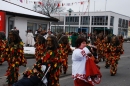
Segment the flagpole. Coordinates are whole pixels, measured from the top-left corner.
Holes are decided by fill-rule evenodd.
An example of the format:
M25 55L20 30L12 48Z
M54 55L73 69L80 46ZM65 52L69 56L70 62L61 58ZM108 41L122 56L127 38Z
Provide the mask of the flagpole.
M105 28L106 24L105 26L106 20L106 10L107 0L105 2L105 15L104 19L105 17L104 22L104 37L105 35Z
M94 2L94 14L95 14L95 0ZM92 22L94 26L94 19L95 15L94 15L93 16L93 22ZM93 35L94 28L93 26L91 34L92 33Z
M82 23L81 32L82 33L83 22L83 15L82 16L81 15L82 19L81 17L82 20L81 25ZM84 5L84 1L83 3L82 14L83 14L83 13Z
M91 31L89 27L90 23L89 11L90 1L91 0L88 0L88 35ZM90 37L89 38L90 40Z

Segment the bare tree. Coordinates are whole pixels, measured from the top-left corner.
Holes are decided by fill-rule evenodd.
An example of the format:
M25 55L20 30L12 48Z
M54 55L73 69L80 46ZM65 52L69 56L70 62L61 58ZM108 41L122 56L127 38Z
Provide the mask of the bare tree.
M39 12L48 16L50 16L51 13L61 12L66 9L62 6L61 6L60 2L61 4L61 0L40 0L39 3L35 3L34 8L35 11L38 12Z

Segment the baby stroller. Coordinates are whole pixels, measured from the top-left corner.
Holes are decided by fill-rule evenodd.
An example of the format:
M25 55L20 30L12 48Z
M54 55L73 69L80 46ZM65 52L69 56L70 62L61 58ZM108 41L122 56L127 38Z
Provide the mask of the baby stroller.
M42 76L41 77L43 78L38 78L40 77L36 74L32 76L29 76L25 74L23 77L24 78L22 78L17 82L12 85L13 86L47 86L48 81L47 80L47 76L49 69L50 71L51 66L49 66L45 64L41 64L39 69L36 65L33 69L33 71L37 70L43 72Z
M47 82L47 77L46 77L49 70L50 70L51 66L46 66L48 65L44 64L41 66L41 69L44 73L43 79L42 77L40 84L39 82L37 86L47 86L48 80Z

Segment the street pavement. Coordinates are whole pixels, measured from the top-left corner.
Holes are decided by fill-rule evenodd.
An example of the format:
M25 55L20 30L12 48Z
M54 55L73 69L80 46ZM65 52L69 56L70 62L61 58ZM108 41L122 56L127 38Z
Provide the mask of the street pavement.
M107 70L104 66L105 64L104 62L100 62L99 65L101 67L102 79L101 83L98 85L94 85L97 86L130 86L130 45L129 47L130 43L124 43L124 47L125 51L123 55L122 55L120 60L119 61L118 70L116 75L114 76L110 76L110 71L109 67ZM69 55L68 63L69 65L68 70L66 76L65 74L61 74L60 79L60 86L74 86L72 77L71 76L71 69L72 71L71 66L72 62L71 59L71 55ZM6 80L6 77L4 75L7 68L7 64L5 61L1 67L0 65L0 86L4 86L2 85L5 84ZM28 66L30 69L35 62L35 59L29 59L27 60L28 62L27 67L20 67L20 74L25 71ZM18 78L20 79L22 76L22 75Z
M101 62L98 64L101 68L100 70L102 74L102 76L101 83L97 85L94 86L130 86L130 43L124 43L124 47L123 45L125 51L123 55L122 55L120 60L119 61L117 73L115 76L110 76L110 68L107 69L103 66L105 66L105 62ZM68 77L61 78L60 81L60 85L63 86L74 86L73 81L71 76L66 76Z

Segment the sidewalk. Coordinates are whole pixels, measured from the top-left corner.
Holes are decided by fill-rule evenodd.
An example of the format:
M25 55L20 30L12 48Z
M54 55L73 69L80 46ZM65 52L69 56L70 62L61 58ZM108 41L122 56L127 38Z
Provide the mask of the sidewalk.
M68 70L66 74L61 73L60 78L67 76L70 76L72 72L72 69L71 65L69 65ZM0 77L0 86L7 86L6 77L7 76L2 76L4 77ZM23 75L21 74L20 73L19 79L21 79Z

